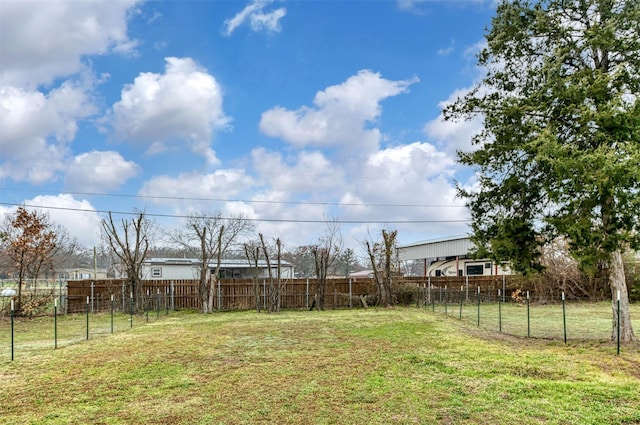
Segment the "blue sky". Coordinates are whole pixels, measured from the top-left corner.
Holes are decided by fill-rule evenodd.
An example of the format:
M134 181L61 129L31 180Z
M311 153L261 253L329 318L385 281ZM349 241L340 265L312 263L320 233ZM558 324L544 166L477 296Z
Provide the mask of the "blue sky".
M480 127L480 122L448 123L441 121L441 107L465 92L481 77L474 61L495 8L494 0L402 1L138 1L128 0L64 1L0 0L0 214L10 213L18 205L38 206L88 247L98 243L98 224L106 210L127 213L139 208L154 216L162 228L181 227L184 217L197 212L219 212L229 216L242 213L267 237L280 237L288 248L312 242L323 233L325 219L339 219L346 245L353 245L384 228L398 228L400 244L467 233L469 212L455 195L454 184L473 185L473 173L456 163L456 149L470 149L470 138Z

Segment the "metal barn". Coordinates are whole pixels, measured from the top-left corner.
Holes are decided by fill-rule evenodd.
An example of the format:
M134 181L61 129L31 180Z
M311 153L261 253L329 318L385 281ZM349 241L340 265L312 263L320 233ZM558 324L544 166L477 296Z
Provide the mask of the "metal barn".
M500 275L511 274L508 268L500 266L489 259L475 259L470 255L475 247L469 237L454 237L413 243L397 247L400 261L408 261L423 260L425 276L447 276Z

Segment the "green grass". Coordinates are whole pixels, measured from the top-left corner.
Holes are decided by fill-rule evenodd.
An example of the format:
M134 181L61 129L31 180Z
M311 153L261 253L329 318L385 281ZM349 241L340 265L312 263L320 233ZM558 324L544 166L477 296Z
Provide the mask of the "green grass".
M616 356L614 343L576 340L568 343L512 337L478 328L475 323L414 308L397 308L344 311L264 313L242 312L207 315L191 313L174 313L146 323L139 316L131 329L125 326L113 335L108 331L84 341L81 326L80 339L61 348L19 349L13 363L6 356L0 359L0 423L12 424L476 424L640 424L640 345L625 345L620 356ZM23 324L35 335L47 335L50 321ZM0 326L4 344L8 327L5 320ZM85 320L82 314L68 320Z
M531 305L529 309L529 324L527 320L527 305L510 302L499 304L495 301L490 303L484 302L480 304L480 325L483 329L495 332L500 332L514 336L564 340L563 307L561 303L542 305ZM567 340L582 340L605 341L610 339L612 331L612 310L610 302L591 303L587 302L567 302L565 306L565 313ZM474 302L462 304L462 320L471 324L477 325L478 307ZM635 330L640 332L640 304L630 304L632 323ZM446 314L456 318L460 318L460 303L449 303L446 307ZM434 305L426 305L426 311L434 311L440 314L445 314L445 304L438 303Z

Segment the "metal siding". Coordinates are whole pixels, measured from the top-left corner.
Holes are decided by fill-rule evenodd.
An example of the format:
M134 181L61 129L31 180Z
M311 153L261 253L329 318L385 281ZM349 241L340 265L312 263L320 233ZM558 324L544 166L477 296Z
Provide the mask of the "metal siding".
M404 261L421 259L445 257L461 256L466 255L474 248L474 245L469 238L460 238L462 239L457 239L433 242L426 242L422 244L400 247L398 247L400 259Z

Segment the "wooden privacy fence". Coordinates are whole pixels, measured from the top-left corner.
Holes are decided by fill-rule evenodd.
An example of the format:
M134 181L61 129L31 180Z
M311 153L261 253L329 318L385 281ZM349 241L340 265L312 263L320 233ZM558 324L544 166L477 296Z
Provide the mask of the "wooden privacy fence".
M89 311L108 311L112 304L117 311L129 311L131 307L131 291L126 280L88 280L68 281L68 312L73 313ZM194 280L142 280L142 300L138 300L139 307L151 310L160 309L200 309L201 301L198 292L199 281ZM261 279L256 286L252 280L222 280L215 286L213 300L214 310L245 310L256 309L256 302L259 302L262 309L267 308L269 301L269 282ZM325 291L325 305L326 309L349 307L358 303L360 295L375 294L375 285L371 279L328 279ZM299 309L312 307L316 291L314 279L295 279L283 281L280 297L280 306L284 309Z
M87 308L91 311L107 311L113 306L115 310L127 312L133 309L131 289L127 281L116 279L107 279L103 280L76 280L67 282L67 311L71 313L84 312ZM190 280L174 280L172 281L142 281L142 299L138 300L140 308L156 309L158 307L176 309L195 309L199 308L198 293L198 282Z
M465 293L476 292L479 286L483 293L495 293L501 288L503 296L509 297L514 289L530 290L530 281L520 276L457 276L455 277L402 277L393 279L393 286L399 303L408 304L416 301L414 297L423 298L429 286L433 289L446 287L450 290L458 290L462 288ZM88 308L92 311L105 311L111 308L111 296L116 310L127 311L131 310L130 288L125 280L108 279L94 281L90 280L68 281L68 312L84 312ZM143 280L142 285L142 300L139 300L139 309L201 309L201 301L198 295L198 280ZM256 300L264 310L269 305L269 282L261 279L256 286L252 280L229 279L220 281L214 290L213 307L217 310L245 310L256 309ZM328 279L325 291L325 308L330 309L360 305L360 295L376 295L376 287L374 281L368 278L352 279L342 278L338 279ZM280 298L280 304L282 309L299 309L312 307L316 291L314 279L291 279L283 282Z

